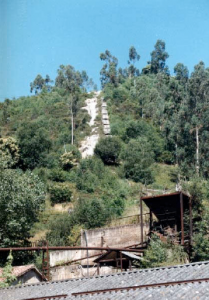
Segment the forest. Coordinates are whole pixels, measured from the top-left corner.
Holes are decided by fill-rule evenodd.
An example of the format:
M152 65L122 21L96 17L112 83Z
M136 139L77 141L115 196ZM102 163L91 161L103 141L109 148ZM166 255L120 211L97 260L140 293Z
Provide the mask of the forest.
M137 209L142 191L146 188L161 190L175 190L176 186L189 192L192 198L194 231L191 261L205 260L209 259L208 221L209 177L209 68L201 61L195 65L190 75L188 69L181 61L171 71L167 63L168 56L165 41L157 40L146 66L140 71L137 66L141 56L133 45L129 48L126 68L121 68L117 59L108 49L99 55L104 64L100 72L101 88L101 96L107 104L108 112L110 117L111 135L106 137L102 132L100 116L95 119L100 129L100 139L95 148L94 156L82 159L79 151L80 141L90 134L89 115L84 109L86 99L92 96L97 87L85 71L79 71L70 65L60 65L54 83L47 74L44 78L40 74L28 85L32 95L13 99L5 99L0 106L0 247L29 245L32 239L46 238L50 245L78 245L80 228L96 228L110 225L112 221ZM180 246L164 245L154 236L146 253L147 261L143 267L158 266L163 264L181 262L187 255ZM26 256L25 253L14 254L14 264L34 262L39 266L39 256ZM70 211L59 212L55 208L60 204L65 204ZM6 257L2 257L0 263L4 266ZM174 252L168 257L168 248Z

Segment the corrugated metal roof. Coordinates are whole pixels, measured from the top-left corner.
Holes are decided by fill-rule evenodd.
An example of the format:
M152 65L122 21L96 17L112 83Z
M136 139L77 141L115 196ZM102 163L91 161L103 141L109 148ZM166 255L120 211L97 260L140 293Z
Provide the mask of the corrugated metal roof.
M204 278L209 278L209 261L203 262L182 265L156 268L139 270L130 272L126 272L102 276L98 276L87 278L68 280L36 284L9 288L0 290L0 300L21 300L36 297L47 297L55 295L68 294L69 299L75 299L82 296L75 297L70 295L73 293L124 287L128 287L149 284L169 282L173 282L183 280L188 280ZM194 293L201 293L203 288L209 291L209 283L202 283L200 284L187 284L187 285L164 287L148 289L150 291L143 290L145 294L144 298L140 298L142 290L126 291L122 291L119 294L115 293L115 298L111 295L114 293L108 293L108 297L103 293L96 298L93 294L90 299L135 299L145 299L149 298L155 299L159 299L163 297L173 299L181 299L177 296L183 297L185 291L186 296L189 292L188 289ZM194 298L189 298L185 296L185 299L196 299ZM175 297L171 298L172 292ZM84 300L89 298L80 298ZM157 294L159 298L155 298Z
M134 254L134 253L127 252L125 251L121 251L121 253L132 259L141 260L143 260L143 258Z
M150 288L135 289L129 290L124 290L113 292L105 292L91 295L91 294L79 296L70 296L66 298L66 300L79 299L87 300L91 299L92 300L105 300L128 299L132 299L143 300L148 299L159 300L163 299L176 300L181 299L190 300L209 299L209 282L198 282L196 283L189 283L181 284L173 286L165 286Z

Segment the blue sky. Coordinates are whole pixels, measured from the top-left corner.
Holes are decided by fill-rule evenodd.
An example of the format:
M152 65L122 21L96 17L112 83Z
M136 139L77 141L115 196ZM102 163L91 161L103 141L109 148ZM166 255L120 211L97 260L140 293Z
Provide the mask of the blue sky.
M131 45L135 46L141 57L138 66L141 70L150 58L150 54L158 38L166 41L166 49L170 56L167 62L171 71L177 62L181 62L188 66L191 73L194 65L203 60L209 67L209 0L98 0L0 0L0 102L7 98L30 95L30 83L39 73L43 76L49 74L51 78L55 79L58 66L70 64L79 70L86 70L89 75L99 85L99 74L102 64L99 58L99 54L107 49L119 59L119 65L125 68L128 58L128 51Z

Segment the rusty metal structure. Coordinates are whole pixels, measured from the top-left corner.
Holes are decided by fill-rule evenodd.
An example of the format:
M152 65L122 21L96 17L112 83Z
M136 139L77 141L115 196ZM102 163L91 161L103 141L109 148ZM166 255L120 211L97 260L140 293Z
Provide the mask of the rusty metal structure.
M77 250L100 250L100 253L97 254L92 256L99 256L101 253L101 251L114 251L118 252L122 251L131 252L135 252L142 253L144 249L138 248L140 249L132 249L133 245L128 248L123 248L95 247L91 247L73 246L75 247L67 246L58 246L56 247L52 246L48 246L48 245L47 241L40 241L36 244L40 244L39 245L31 247L16 247L4 248L0 248L0 254L1 252L20 251L27 251L31 252L35 251L40 252L42 251L42 272L43 278L48 278L46 279L50 280L50 270L49 255L49 251L66 250L76 251ZM76 260L67 262L62 264L63 265L69 264L75 262L76 262L89 258L89 256L88 256Z
M143 228L144 217L143 210L143 203L148 207L149 211L149 234L154 232L159 234L162 239L164 235L165 236L169 236L171 240L175 243L179 243L183 246L191 246L192 242L192 204L191 199L186 193L182 192L174 192L176 193L165 194L154 196L141 197L140 202L141 243L143 243L145 240ZM187 231L185 231L185 224L187 228Z
M78 259L65 262L59 265L65 265L95 257L99 257L94 260L97 265L97 274L99 274L99 269L101 265L112 265L119 269L131 269L132 267L131 263L137 256L139 257L147 246L147 242L152 232L157 233L161 239L169 237L174 243L178 243L190 250L192 242L192 204L191 199L185 192L177 192L173 193L154 196L140 197L140 214L138 219L141 229L140 235L141 239L139 244L121 248L117 247L98 247L76 246L71 247L69 246L48 246L47 241L40 241L31 247L20 247L0 248L0 252L11 251L19 251L42 252L42 272L43 276L50 280L50 274L49 251L66 250L74 251L79 250L99 250L99 252L91 256L82 257ZM149 225L149 231L147 235L144 234L144 225L148 219ZM143 213L143 208L145 204L148 208L149 212Z

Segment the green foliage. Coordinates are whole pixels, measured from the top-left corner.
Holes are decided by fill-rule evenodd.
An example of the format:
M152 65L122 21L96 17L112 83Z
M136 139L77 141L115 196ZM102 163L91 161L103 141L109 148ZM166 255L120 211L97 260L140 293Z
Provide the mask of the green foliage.
M78 203L76 208L74 217L75 217L76 222L83 224L86 229L100 227L104 226L109 217L108 211L106 206L105 205L104 201L100 199L87 199L89 200L84 199L80 199Z
M209 258L209 242L208 235L206 235L202 232L199 232L199 233L194 234L193 240L192 257L192 261L207 261Z
M9 255L8 255L6 264L4 268L3 269L1 277L5 280L1 281L0 282L0 288L4 288L8 287L17 279L15 275L12 274L12 266L13 258L11 250Z
M184 183L183 184L183 188L188 191L191 197L193 212L193 228L194 232L198 232L200 228L199 225L203 218L204 214L204 208L203 204L204 194L204 184L200 178L196 177L194 177L191 181Z
M49 243L50 246L65 246L72 245L70 242L69 238L74 224L73 225L73 221L71 217L68 213L63 213L63 214L55 216L50 222L48 226L48 230L49 230L46 235L46 238Z
M178 245L174 245L168 241L167 243L161 241L159 237L156 235L152 235L150 243L147 250L146 249L144 255L144 259L142 262L142 266L146 268L157 267L167 265L173 265L181 263L185 263L188 261L188 257L182 246Z
M51 89L51 85L48 85L53 82L47 74L45 80L39 73L34 80L34 81L30 83L30 92L32 93L34 89L35 93L36 94L37 94L43 90L45 87L49 92Z
M70 202L71 201L72 193L72 186L70 183L64 182L57 182L59 183L54 183L49 186L49 190L51 202L53 204L66 202Z
M134 46L131 46L129 50L129 58L128 62L129 66L128 71L129 77L131 77L138 76L139 74L139 70L134 66L135 62L139 60L140 59L140 55L137 52Z
M38 214L44 202L45 195L44 192L44 185L40 182L39 178L31 173L23 173L13 170L0 170L0 188L1 192L0 197L0 243L2 247L18 245L27 240L30 236L30 230L35 221L37 221Z
M42 127L41 123L34 122L36 123L23 123L21 127L18 131L18 139L20 150L21 167L25 169L30 168L28 169L33 169L38 166L43 165L44 159L47 153L51 147L51 141L48 132Z
M169 57L168 53L165 50L165 42L161 40L157 40L156 44L155 45L155 51L154 49L151 53L151 71L152 73L165 72L167 73L168 72L168 68L165 63L167 58Z
M117 164L119 163L119 159L120 153L122 146L122 144L119 138L117 137L105 137L107 138L100 139L95 148L94 153L99 157L100 157L105 164Z
M128 142L130 139L145 138L149 142L153 152L154 152L155 160L159 161L164 148L164 143L163 139L157 131L156 128L143 120L139 120L141 121L130 121L126 124L125 129L125 131L123 137L124 141Z
M66 172L59 168L53 168L55 169L51 169L48 177L49 177L50 180L57 182L65 182L67 178L67 176Z
M10 168L16 166L19 160L20 155L19 154L19 149L17 143L15 139L11 137L7 138L0 138L0 157L1 161L4 161L4 164L5 168Z
M77 166L79 161L80 161L81 157L81 155L79 151L76 147L72 145L71 148L72 149L68 152L66 152L60 157L60 161L63 169L65 170L69 170L75 166Z
M105 63L103 67L100 72L101 77L100 78L102 87L104 87L107 83L114 85L112 86L117 86L118 82L117 73L117 66L118 62L117 58L112 55L109 50L104 51L106 52L100 54L100 59L103 61L105 61Z
M150 242L148 249L146 250L143 258L144 258L143 266L147 268L150 267L156 267L167 260L167 252L165 248L164 243L155 235L153 235Z
M154 160L153 161L154 154L151 146L148 142L146 138L139 138L135 140L131 140L128 144L124 149L121 156L124 160L124 174L126 178L128 178L132 179L136 182L140 182L148 184L152 182L153 178L151 170L151 166Z
M86 71L84 71L80 72L75 70L73 66L69 65L63 66L65 65L60 65L60 66L57 72L58 74L57 78L56 76L55 86L66 90L72 94L73 94L81 88L86 86L93 85L93 82L91 78L90 80L87 74Z

